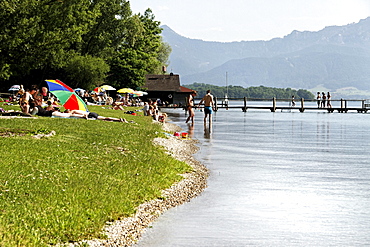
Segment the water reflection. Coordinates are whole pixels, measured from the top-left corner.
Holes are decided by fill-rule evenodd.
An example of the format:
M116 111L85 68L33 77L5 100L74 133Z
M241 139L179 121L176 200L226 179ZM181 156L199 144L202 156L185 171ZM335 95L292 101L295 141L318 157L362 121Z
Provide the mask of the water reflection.
M194 138L194 124L188 123L188 134L190 138Z
M211 137L211 129L206 127L204 129L204 138L206 139L210 139Z
M196 157L211 170L207 189L198 197L188 203L166 212L143 237L137 246L301 246L367 246L370 242L370 213L368 209L370 202L370 167L368 163L370 156L370 133L364 130L368 129L369 115L360 114L280 113L242 112L229 110L218 112L214 118L212 134L204 132L203 118L202 114L196 114L196 121L192 131L193 138L199 139L201 148ZM188 128L183 122L183 115L174 121L184 128Z

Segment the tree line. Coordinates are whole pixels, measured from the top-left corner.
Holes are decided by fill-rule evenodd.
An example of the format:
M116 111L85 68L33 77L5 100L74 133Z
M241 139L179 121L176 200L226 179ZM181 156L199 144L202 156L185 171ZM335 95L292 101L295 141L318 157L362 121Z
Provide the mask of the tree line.
M222 98L227 94L228 98L241 98L248 97L246 98L265 99L270 99L274 98L281 99L289 99L293 96L297 99L303 98L306 99L315 99L315 95L310 92L310 91L302 89L297 90L289 88L275 88L262 86L256 87L252 87L244 88L240 86L217 86L208 84L200 83L192 83L194 84L185 85L186 87L191 89L197 91L199 97L205 95L207 90L211 90L212 94L217 97Z
M162 66L166 66L171 49L169 45L162 40L160 22L155 20L155 16L149 8L142 14L132 14L129 1L121 0L29 0L25 1L13 0L1 0L0 5L0 89L3 90L13 84L21 84L25 85L38 84L46 79L59 79L66 82L69 86L91 89L104 83L117 87L131 87L136 89L145 83L145 74L152 73L160 73Z

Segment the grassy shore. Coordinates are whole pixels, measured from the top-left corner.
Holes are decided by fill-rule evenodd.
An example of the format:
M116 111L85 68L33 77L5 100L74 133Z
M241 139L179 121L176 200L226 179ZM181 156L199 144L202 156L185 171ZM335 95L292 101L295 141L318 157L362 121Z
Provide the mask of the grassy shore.
M112 221L133 215L140 204L162 196L161 191L184 178L179 175L193 170L189 165L170 156L162 147L152 144L155 137L165 137L160 124L153 124L151 118L142 116L132 116L119 111L104 109L100 106L90 106L90 110L104 116L115 117L123 117L136 123L128 123L40 117L36 118L20 118L0 119L1 172L0 177L0 238L1 246L45 246L96 238L104 238L101 231L107 221ZM47 134L55 130L55 135L38 139L32 136L39 134ZM5 109L19 109L18 107L1 106Z

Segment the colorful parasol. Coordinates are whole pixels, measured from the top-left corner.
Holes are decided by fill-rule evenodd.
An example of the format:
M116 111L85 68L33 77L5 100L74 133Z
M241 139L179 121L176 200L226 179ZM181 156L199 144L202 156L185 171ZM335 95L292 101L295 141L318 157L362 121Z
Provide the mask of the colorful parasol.
M92 91L98 92L111 91L116 90L115 88L109 85L104 85L97 87Z
M133 96L134 97L140 97L144 95L145 95L149 94L147 92L139 91L134 91L131 93Z
M93 91L94 91L98 93L106 91L100 87L96 87L96 89L95 87Z
M65 109L74 110L79 110L88 111L87 107L85 103L74 91L74 90L59 80L45 80L48 85L49 91L58 98L61 103Z

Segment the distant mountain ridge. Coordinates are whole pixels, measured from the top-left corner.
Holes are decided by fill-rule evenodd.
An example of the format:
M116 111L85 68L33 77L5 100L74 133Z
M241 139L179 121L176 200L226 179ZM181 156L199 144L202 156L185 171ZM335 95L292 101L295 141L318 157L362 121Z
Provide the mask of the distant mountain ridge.
M172 52L170 56L170 71L181 75L181 84L190 84L195 82L218 85L225 85L225 71L229 76L229 85L237 85L245 87L261 85L275 87L285 87L310 89L319 86L332 90L348 87L355 87L362 90L368 90L370 79L370 17L357 22L343 26L333 26L327 27L317 32L303 31L305 32L294 31L285 37L272 39L268 41L215 42L187 38L177 34L167 26L162 26L163 30L162 34L164 41L169 43L172 48Z

